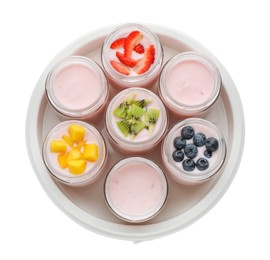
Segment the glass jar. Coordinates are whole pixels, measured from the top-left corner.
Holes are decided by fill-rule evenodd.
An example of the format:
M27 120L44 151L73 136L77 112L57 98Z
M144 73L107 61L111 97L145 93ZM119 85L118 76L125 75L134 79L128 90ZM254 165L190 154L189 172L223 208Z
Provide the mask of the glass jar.
M175 181L185 184L199 184L211 178L217 174L224 163L226 152L226 146L224 138L222 134L216 126L210 122L199 118L189 118L191 119L186 119L174 125L169 131L163 140L161 152L163 163L169 174Z
M85 122L77 120L68 120L60 123L50 130L43 143L42 153L44 162L51 176L62 183L72 186L83 186L94 182L100 175L105 164L107 155L105 142L99 131L93 126Z
M149 90L141 88L129 88L118 93L111 101L108 106L106 113L106 128L114 146L119 150L127 154L141 152L145 152L155 148L158 143L160 142L166 131L168 123L167 112L162 102L159 97Z
M106 177L104 185L104 192L107 204L112 212L118 217L126 221L136 223L146 221L152 218L158 214L164 206L168 195L168 187L167 180L161 168L152 161L141 157L130 157L120 161L114 165Z
M219 96L221 88L221 75L216 65L207 57L200 53L194 52L185 52L177 55L170 59L164 66L160 75L159 84L159 93L161 98L169 109L173 114L182 117L186 117L197 116L207 111L215 102Z
M139 87L150 88L157 79L159 75L163 60L163 49L157 36L147 28L138 24L125 24L118 27L107 36L102 47L101 57L103 66L110 82L113 86L119 89L123 89L131 87Z
M52 68L48 74L46 81L46 94L49 102L62 118L67 119L89 119L93 120L98 114L102 112L108 100L108 84L104 73L101 67L93 61L85 57L79 56L71 56L62 59Z

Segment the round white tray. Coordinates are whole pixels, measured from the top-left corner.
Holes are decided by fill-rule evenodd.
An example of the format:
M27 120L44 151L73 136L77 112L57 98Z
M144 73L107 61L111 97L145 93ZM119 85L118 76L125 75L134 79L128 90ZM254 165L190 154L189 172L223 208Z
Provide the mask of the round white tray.
M124 222L113 215L106 205L103 193L103 183L105 175L92 185L80 188L69 187L54 180L50 177L42 159L42 145L44 138L50 129L60 122L56 114L47 102L45 95L45 80L48 72L51 68L60 58L71 55L79 55L86 56L101 64L100 54L103 41L112 28L103 29L85 36L77 40L63 50L55 57L42 74L35 88L30 101L26 123L26 139L29 156L36 175L44 189L53 202L67 215L84 227L100 234L116 238L130 240L135 242L158 238L177 231L191 224L211 209L223 195L231 183L237 171L242 155L244 143L244 119L241 101L234 83L221 63L204 47L189 37L181 33L157 26L147 25L157 34L164 48L164 62L177 53L190 50L199 51L209 56L217 65L221 73L223 82L223 89L220 97L206 118L218 126L224 135L227 146L227 157L218 177L201 185L188 187L178 184L169 179L169 193L168 200L162 212L150 221L139 224L131 224ZM95 124L101 131L106 137L103 120ZM107 141L109 153L112 153L112 148ZM115 92L111 90L111 96ZM110 165L115 162L111 160Z

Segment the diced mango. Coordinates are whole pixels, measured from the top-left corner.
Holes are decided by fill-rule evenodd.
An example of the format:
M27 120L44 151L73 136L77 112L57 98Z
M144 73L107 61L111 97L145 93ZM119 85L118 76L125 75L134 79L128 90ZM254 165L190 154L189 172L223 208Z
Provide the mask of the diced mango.
M73 174L79 175L80 174L84 173L84 172L86 168L86 160L84 159L80 159L76 160L70 160L68 163L69 172Z
M50 144L50 151L54 153L65 153L67 148L67 144L62 140L52 140Z
M74 141L83 141L85 133L85 128L79 125L73 124L71 124L68 130L70 136L72 140L72 141L76 142Z
M77 145L76 148L77 146L80 150L85 144L85 141L77 141L76 144Z
M95 162L98 158L98 148L97 144L93 143L89 143L91 144L85 144L84 147L83 158L91 162Z
M62 137L63 139L69 146L70 147L72 148L74 143L69 135L63 135Z
M63 169L67 168L68 164L68 162L67 153L60 153L58 156L58 161L61 168Z
M83 155L78 147L75 147L71 149L68 153L68 161L71 160L75 160L84 158L83 157Z

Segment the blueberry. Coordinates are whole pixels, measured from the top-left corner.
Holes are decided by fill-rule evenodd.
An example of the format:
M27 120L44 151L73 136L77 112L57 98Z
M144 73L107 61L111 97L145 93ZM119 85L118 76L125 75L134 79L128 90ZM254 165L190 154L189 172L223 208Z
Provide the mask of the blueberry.
M193 142L197 147L201 147L205 145L206 140L206 136L202 133L196 133L193 137Z
M207 158L211 158L212 156L212 152L207 150L204 151L204 156Z
M194 129L190 126L186 126L182 128L181 133L182 138L188 140L192 138L194 134Z
M184 149L184 152L187 157L191 159L192 159L196 157L198 153L198 149L194 144L190 143L189 145L188 143Z
M213 152L214 152L218 149L219 145L219 143L217 139L213 137L211 137L207 139L205 145L207 150Z
M180 137L176 137L174 140L174 144L173 142L175 148L179 150L183 149L186 145L186 140L179 136Z
M195 164L194 160L190 159L187 159L183 161L182 165L184 170L187 171L193 171L195 168Z
M202 171L206 170L209 166L209 163L207 159L203 158L199 158L196 163L196 166L198 170Z
M174 160L174 161L179 162L181 162L184 158L184 154L182 150L175 150L172 155L172 156Z

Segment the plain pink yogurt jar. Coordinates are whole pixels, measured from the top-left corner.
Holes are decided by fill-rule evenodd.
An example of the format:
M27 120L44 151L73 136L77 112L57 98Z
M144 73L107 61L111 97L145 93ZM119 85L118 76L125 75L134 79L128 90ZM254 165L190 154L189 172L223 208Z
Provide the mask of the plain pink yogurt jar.
M202 54L195 52L184 52L175 56L165 64L160 75L159 84L159 92L162 99L171 112L178 116L187 117L199 115L209 109L215 102L219 96L221 88L221 75L216 65L207 57Z
M46 94L49 101L53 108L64 118L77 119L93 119L97 117L98 113L104 110L108 97L108 84L104 73L101 67L93 61L85 57L79 56L70 56L61 60L52 68L47 77L46 82Z
M99 131L93 126L85 122L77 120L68 120L60 123L50 130L43 143L43 147L42 151L43 159L44 163L48 170L50 175L55 179L61 182L70 186L84 186L92 183L97 180L100 175L102 174L102 170L106 162L106 158L107 154L106 146L103 138ZM72 125L77 125L83 127L85 131L83 139L83 143L79 151L82 153L84 152L84 148L83 144L93 144L97 145L98 149L98 158L96 161L92 162L87 161L85 171L81 174L76 174L70 173L68 166L65 169L61 168L58 161L58 157L60 153L51 152L51 141L57 140L58 141L65 142L63 138L64 135L69 135L69 127ZM66 143L67 148L66 152L69 152L72 148ZM81 144L76 144L74 143L74 147Z
M114 146L119 150L127 154L130 154L138 152L145 152L151 149L154 149L156 145L160 142L165 133L168 124L167 111L159 97L151 91L143 88L130 88L120 92L112 99L107 108L105 120L107 131Z
M157 36L147 28L139 24L125 24L118 27L107 36L102 47L101 56L103 66L110 82L114 87L122 89L133 87L140 87L149 88L158 78L161 68L163 60L163 49Z
M157 215L163 208L167 198L168 192L168 186L166 177L160 167L153 162L147 159L139 157L129 157L131 158L124 159L115 164L107 175L104 185L104 190L106 202L113 213L120 218L126 221L136 223L146 221Z
M169 175L177 182L185 184L200 184L216 175L218 173L224 162L226 154L226 146L224 138L219 129L212 123L206 120L198 118L189 118L191 119L186 119L174 125L168 132L163 141L161 150L162 160L165 167Z

